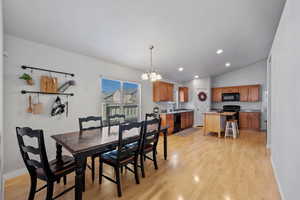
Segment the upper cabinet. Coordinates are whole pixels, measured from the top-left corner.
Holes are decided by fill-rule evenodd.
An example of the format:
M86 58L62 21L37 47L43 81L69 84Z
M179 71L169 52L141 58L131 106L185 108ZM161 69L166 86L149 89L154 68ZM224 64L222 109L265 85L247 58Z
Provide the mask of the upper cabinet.
M240 93L240 101L245 102L255 102L260 100L260 85L248 85L246 86L240 86L228 87L216 88L212 88L212 101L215 102L221 102L222 100L222 94L225 93Z
M178 91L179 98L179 102L188 102L188 88L186 87L179 87L179 93Z
M212 101L215 102L221 102L222 100L222 88L212 88Z
M173 92L174 86L173 84L161 81L157 81L153 83L153 101L156 102L169 101L173 101Z

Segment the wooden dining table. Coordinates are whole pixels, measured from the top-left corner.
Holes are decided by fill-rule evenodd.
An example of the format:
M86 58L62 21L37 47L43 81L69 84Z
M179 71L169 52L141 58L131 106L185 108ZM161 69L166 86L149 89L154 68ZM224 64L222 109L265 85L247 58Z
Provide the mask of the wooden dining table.
M82 192L84 191L85 171L84 173L85 166L85 162L87 157L99 153L99 154L109 147L116 146L118 143L119 130L119 126L113 126L111 127L105 127L97 129L85 131L80 132L80 131L66 133L54 135L50 136L56 141L56 159L61 161L62 157L62 147L69 151L73 156L75 160L75 200L82 200ZM135 140L139 135L139 130L134 129L125 134L123 140L129 142L131 140ZM163 143L164 149L164 159L167 159L167 127L163 127L161 130L164 139Z

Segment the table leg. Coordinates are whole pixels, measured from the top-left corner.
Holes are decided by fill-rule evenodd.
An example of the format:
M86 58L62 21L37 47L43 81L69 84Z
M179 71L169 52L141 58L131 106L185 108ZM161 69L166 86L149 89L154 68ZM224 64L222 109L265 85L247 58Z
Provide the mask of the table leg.
M75 156L76 167L75 172L76 172L75 181L75 200L82 200L83 187L84 171L84 163L85 159L81 156Z
M164 159L167 160L167 130L166 128L163 132L164 138Z
M58 144L57 142L56 145L56 158L58 162L62 162L62 145Z

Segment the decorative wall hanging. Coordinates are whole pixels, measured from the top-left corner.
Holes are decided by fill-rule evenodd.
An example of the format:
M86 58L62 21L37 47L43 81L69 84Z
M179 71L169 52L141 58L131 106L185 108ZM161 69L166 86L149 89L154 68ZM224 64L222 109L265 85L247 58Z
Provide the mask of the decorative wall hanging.
M207 97L207 94L204 92L199 92L198 95L199 100L202 101L206 101Z

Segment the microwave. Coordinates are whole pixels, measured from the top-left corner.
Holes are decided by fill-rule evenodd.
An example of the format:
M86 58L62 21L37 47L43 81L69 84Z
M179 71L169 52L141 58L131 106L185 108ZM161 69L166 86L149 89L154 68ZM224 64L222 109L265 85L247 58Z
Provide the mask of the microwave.
M225 101L240 101L240 94L238 93L223 93L222 95L222 99L223 103Z

